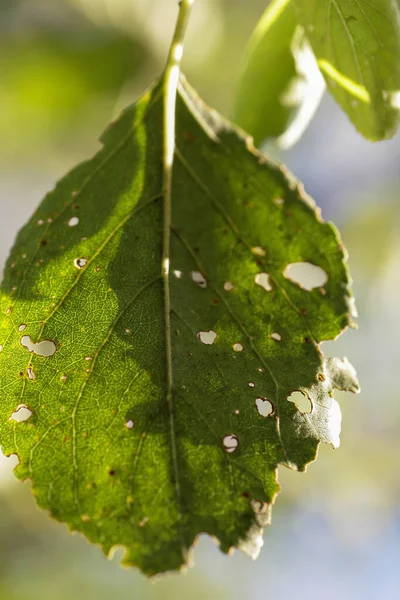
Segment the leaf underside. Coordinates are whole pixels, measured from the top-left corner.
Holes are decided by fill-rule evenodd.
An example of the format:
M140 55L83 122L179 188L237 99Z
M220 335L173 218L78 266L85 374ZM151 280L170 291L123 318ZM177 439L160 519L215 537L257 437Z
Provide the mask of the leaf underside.
M162 165L163 98L161 85L155 86L135 106L128 108L103 136L103 149L91 160L78 166L55 187L20 233L7 264L1 292L0 352L1 444L6 455L17 454L20 462L15 472L20 479L31 478L38 505L109 552L116 544L126 548L124 564L135 565L149 575L179 568L188 561L188 551L200 531L216 536L224 553L237 546L256 557L278 487L276 473L279 463L301 471L315 458L320 440L337 446L341 415L332 388L358 390L354 372L345 360L323 358L318 342L335 338L350 323L352 300L343 246L333 225L323 223L312 202L286 171L256 152L244 135L203 104L183 78L178 92L176 149L173 175L169 289L171 302L170 353L173 387L167 385L167 353L162 262L164 227ZM308 292L283 274L289 263L310 263L324 270L328 282ZM288 397L294 390L302 390L312 404L312 413L302 413ZM18 406L28 408L32 414L24 422L16 420ZM270 415L262 416L256 402L269 403Z

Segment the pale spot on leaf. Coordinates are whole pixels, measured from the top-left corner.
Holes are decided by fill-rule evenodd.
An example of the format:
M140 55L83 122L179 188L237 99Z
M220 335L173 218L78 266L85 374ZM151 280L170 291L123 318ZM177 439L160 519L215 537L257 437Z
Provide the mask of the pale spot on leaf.
M28 367L26 371L27 375L27 376L30 380L34 380L36 377L36 376L32 368L33 367Z
M264 248L259 246L256 246L251 249L253 254L260 257L264 257L266 256L266 252Z
M280 341L282 340L282 336L278 333L276 332L274 332L271 334L271 338L276 341Z
M229 281L228 281L224 283L224 290L229 292L233 290L234 289L234 285Z

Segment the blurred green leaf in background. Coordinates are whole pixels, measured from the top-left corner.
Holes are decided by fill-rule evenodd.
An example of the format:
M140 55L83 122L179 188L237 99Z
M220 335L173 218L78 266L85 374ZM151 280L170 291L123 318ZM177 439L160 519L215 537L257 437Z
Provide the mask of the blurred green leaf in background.
M242 67L237 89L235 109L233 117L236 122L253 136L257 147L267 138L278 138L278 144L282 147L292 146L301 136L314 114L320 102L325 86L303 28L298 26L292 0L273 0L262 16L252 36L242 61Z

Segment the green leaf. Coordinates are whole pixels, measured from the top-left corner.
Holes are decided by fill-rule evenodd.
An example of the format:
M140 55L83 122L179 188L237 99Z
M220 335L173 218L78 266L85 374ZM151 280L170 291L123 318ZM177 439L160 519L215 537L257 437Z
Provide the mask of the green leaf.
M126 548L124 562L151 574L179 568L188 561L188 551L200 531L216 536L224 553L236 545L256 557L278 487L275 471L279 463L301 471L315 458L319 440L338 446L340 410L332 395L333 387L358 388L353 371L345 361L326 362L319 348L320 341L334 338L350 323L351 292L343 247L334 226L323 223L312 202L286 171L256 152L246 137L202 103L183 79L178 94L169 275L161 254L169 233L164 228L163 177L163 87L155 87L106 131L100 153L68 174L46 198L19 235L8 261L2 286L0 336L1 443L5 453L19 455L18 478L31 478L38 504L109 552L117 544ZM298 411L300 390L312 413ZM309 271L303 288L293 282ZM167 297L172 308L166 320Z
M398 127L400 116L400 17L398 4L393 0L303 0L293 0L298 11L299 19L304 26L330 91L356 127L367 138L374 141L392 137Z
M279 143L286 147L296 142L307 126L320 102L325 86L314 57L302 28L297 25L296 17L291 0L274 0L268 7L259 22L251 38L244 57L235 100L234 121L251 134L257 146L266 138L282 136Z

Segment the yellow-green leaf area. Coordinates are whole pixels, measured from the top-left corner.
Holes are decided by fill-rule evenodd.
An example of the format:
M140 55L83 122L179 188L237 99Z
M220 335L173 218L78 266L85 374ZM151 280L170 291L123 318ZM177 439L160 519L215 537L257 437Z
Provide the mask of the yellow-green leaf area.
M169 260L163 260L165 225L163 186L163 90L158 84L105 131L101 152L69 173L44 200L19 234L7 264L1 291L0 352L1 444L5 453L19 456L18 478L30 478L38 504L109 553L114 546L125 547L124 563L137 566L148 575L181 568L197 535L204 531L215 537L224 553L237 546L256 557L278 488L276 473L279 464L301 471L315 458L319 441L339 444L340 410L332 395L335 387L357 391L355 375L347 360L325 361L318 343L337 337L352 320L350 312L352 301L344 250L335 227L322 221L312 201L286 170L255 151L247 137L204 105L183 78L178 88L175 159L172 176L172 205ZM167 272L171 328L166 328L164 280ZM305 413L292 393L301 392L311 408ZM303 264L308 265L308 281L301 281Z

